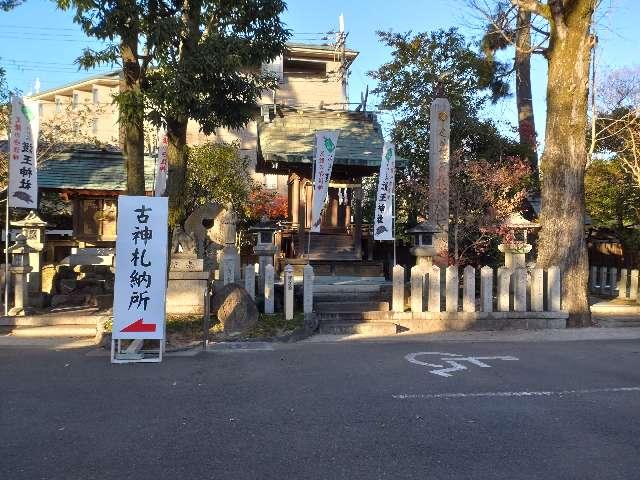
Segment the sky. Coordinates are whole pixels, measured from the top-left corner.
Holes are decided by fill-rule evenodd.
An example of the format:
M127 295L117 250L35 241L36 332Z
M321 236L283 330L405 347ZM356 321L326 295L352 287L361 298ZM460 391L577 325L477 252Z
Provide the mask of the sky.
M323 33L338 29L338 15L343 14L348 35L347 46L360 52L351 69L348 92L351 102L359 101L361 94L368 84L371 91L376 84L367 74L390 59L390 51L378 42L375 32L381 30L424 32L444 28L456 27L471 40L477 40L481 34L480 23L475 12L467 8L465 0L324 0L319 3L302 0L289 0L287 11L283 19L293 33L292 41L322 42ZM24 4L9 12L0 12L0 64L6 69L9 86L20 90L26 94L33 91L37 77L43 90L69 83L97 72L78 71L73 62L85 46L98 48L101 44L84 36L79 27L73 23L71 13L58 11L52 1L28 0ZM640 65L640 45L636 33L640 20L640 0L602 0L602 4L596 15L599 44L596 57L598 69ZM532 67L532 79L536 125L539 138L543 137L545 117L546 62L541 56L534 56ZM486 112L505 130L516 123L515 98L510 97ZM370 97L369 105L375 105L377 99ZM106 67L97 71L110 71Z

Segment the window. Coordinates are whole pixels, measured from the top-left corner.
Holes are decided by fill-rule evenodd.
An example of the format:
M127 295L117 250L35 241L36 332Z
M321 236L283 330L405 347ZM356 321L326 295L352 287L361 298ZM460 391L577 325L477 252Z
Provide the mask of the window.
M277 189L278 187L278 175L274 174L265 174L264 178L264 182L265 188L270 189Z
M99 102L99 92L97 88L94 88L92 91L92 100L94 105L97 105Z

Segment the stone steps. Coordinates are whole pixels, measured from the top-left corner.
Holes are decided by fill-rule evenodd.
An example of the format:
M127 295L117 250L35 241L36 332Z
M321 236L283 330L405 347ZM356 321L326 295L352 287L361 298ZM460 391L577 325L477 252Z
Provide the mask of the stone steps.
M14 337L33 338L55 338L66 337L75 338L79 337L86 338L96 336L96 329L95 325L91 326L87 325L58 325L54 326L30 326L8 327L0 327L0 334L6 334Z
M100 321L111 316L105 312L100 312L93 308L87 308L83 309L62 309L41 314L36 315L16 316L0 316L0 326L15 327L29 327L60 326L64 325L73 326L91 326L95 329L96 324Z
M327 302L324 301L316 302L314 310L318 313L361 313L371 311L389 311L389 302L377 301L356 301L344 299L343 301Z
M319 333L324 334L356 334L379 335L393 335L398 333L397 325L392 322L360 322L338 321L329 322L321 321L319 329Z

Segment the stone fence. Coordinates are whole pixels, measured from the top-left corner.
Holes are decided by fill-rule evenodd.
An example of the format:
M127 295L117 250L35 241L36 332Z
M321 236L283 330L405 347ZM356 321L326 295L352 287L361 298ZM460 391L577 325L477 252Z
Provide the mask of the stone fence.
M630 300L640 303L639 288L639 275L640 273L638 269L629 269L623 268L619 270L618 267L590 266L589 291L593 294L611 297L617 297L621 299Z

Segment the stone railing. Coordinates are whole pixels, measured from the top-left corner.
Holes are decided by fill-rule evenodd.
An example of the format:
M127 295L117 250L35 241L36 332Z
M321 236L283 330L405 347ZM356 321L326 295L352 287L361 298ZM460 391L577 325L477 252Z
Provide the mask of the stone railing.
M561 311L561 278L559 269L555 266L548 269L534 268L529 272L524 268L510 269L502 267L495 270L487 266L477 270L469 266L460 271L456 266L442 268L435 266L426 269L415 265L410 272L410 287L406 288L405 269L397 264L393 270L392 318L400 323L404 320L408 323L419 321L432 321L434 329L495 328L564 328L568 313ZM475 288L478 282L480 289Z
M590 293L603 296L615 297L616 296L621 299L631 300L640 302L640 296L638 295L640 270L636 269L629 269L623 268L619 270L618 267L590 266L589 289Z

